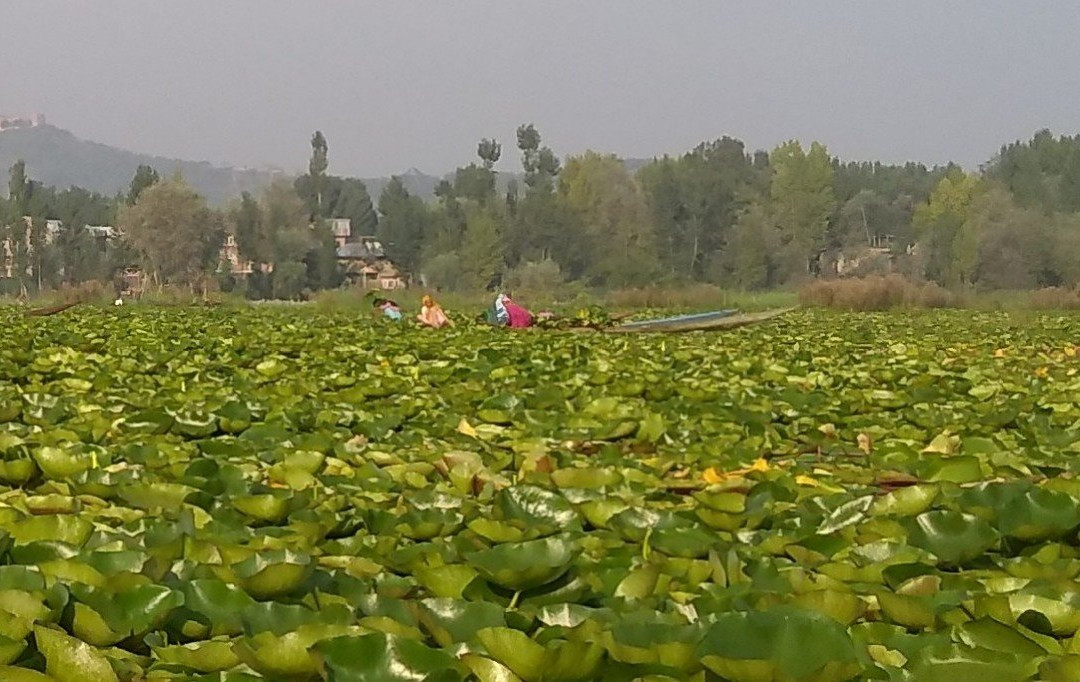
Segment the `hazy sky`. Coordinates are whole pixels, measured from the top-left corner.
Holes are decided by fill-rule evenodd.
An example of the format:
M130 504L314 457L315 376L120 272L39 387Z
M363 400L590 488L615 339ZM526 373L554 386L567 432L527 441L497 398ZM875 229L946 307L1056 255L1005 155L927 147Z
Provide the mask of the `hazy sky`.
M400 172L412 166L438 174L475 159L476 139L493 135L504 143L504 167L518 167L513 133L518 123L533 121L558 155L594 149L638 158L677 152L728 133L755 148L769 148L786 139L821 140L843 158L982 164L1006 141L1029 136L1040 127L1074 135L1080 128L1080 3L1027 0L794 1L569 0L416 2L400 0L0 0L0 112L41 111L51 122L85 138L142 152L239 165L275 164L294 171L305 167L310 133L319 127L329 138L332 172L365 176Z

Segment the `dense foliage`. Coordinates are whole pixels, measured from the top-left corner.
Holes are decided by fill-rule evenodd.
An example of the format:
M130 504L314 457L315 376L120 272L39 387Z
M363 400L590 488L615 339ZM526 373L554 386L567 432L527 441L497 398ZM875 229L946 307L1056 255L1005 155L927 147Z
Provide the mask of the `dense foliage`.
M1080 486L1077 479L1077 319L1041 316L1022 326L999 314L844 315L809 312L724 335L632 336L534 331L517 334L462 323L450 332L386 326L353 317L267 309L195 311L122 308L35 319L0 309L0 607L0 665L4 680L204 679L511 680L1073 680L1078 676Z
M685 154L632 164L615 156L589 152L559 160L533 125L522 125L516 139L520 171L509 178L495 169L504 152L501 143L486 138L477 145L477 161L461 167L440 182L432 199L410 193L404 178L392 178L374 200L361 180L330 175L330 142L316 131L308 172L289 184L283 181L242 197L222 213L210 212L201 226L184 219L196 209L177 192L144 212L151 239L106 244L86 236L84 226L124 219L116 204L126 204L128 214L165 193L149 191L160 179L152 167L139 167L127 197L105 198L75 188L57 192L32 181L20 163L10 170L9 199L0 206L4 236L12 246L14 277L0 282L8 290L29 291L109 277L119 266L140 264L162 282L192 287L218 274L222 288L244 290L251 298L298 298L303 292L335 287L342 282L326 218L349 218L354 238L377 235L392 262L425 285L444 290L478 290L544 272L543 290L558 289L566 280L590 287L613 288L700 281L744 290L780 287L834 275L898 273L951 288L987 290L1077 286L1080 282L1080 194L1080 138L1038 133L1030 141L1008 144L979 172L966 173L958 167L846 162L831 156L823 144L789 141L768 152L749 152L731 136L703 143ZM207 235L232 233L243 259L260 265L253 276L232 280L202 246ZM49 218L64 221L55 241L43 231Z

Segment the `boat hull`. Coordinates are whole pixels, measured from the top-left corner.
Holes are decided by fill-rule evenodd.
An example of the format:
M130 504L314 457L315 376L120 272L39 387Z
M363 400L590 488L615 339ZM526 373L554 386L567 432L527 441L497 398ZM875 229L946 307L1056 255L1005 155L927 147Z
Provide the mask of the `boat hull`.
M630 323L607 329L608 333L664 333L730 329L773 319L793 310L793 308L754 313L739 314L734 310L727 310L704 314L669 318Z

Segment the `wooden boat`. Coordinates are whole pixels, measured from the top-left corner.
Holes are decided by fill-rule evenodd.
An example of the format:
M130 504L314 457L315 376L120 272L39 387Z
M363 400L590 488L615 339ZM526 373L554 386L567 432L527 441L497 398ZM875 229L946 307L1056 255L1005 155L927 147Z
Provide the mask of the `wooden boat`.
M41 317L54 315L74 307L81 304L81 301L75 301L44 308L31 309L26 311L26 316Z
M721 310L697 314L674 316L666 318L629 322L613 327L609 331L637 332L642 331L685 331L708 328L719 320L728 318L736 314L739 310L733 309Z
M604 330L610 333L665 333L728 329L735 328L769 320L780 316L796 308L787 308L756 313L737 314L738 310L724 310L694 315L681 316L627 323Z

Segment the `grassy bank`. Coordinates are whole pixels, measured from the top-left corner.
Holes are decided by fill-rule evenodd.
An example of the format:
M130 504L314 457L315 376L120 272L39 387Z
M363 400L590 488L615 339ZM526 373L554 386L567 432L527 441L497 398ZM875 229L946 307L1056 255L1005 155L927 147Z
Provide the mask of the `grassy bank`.
M780 290L745 292L725 289L712 285L662 286L604 291L579 287L566 287L556 291L512 291L517 300L533 311L550 310L559 313L572 313L582 308L600 306L612 312L663 310L688 313L731 308L752 312L798 305L854 311L943 308L1002 311L1017 315L1040 311L1061 311L1080 310L1080 290L1049 288L1032 291L1006 291L984 292L946 289L927 282L910 280L897 276L813 281L797 291ZM341 289L318 292L304 304L278 301L253 302L236 293L211 292L205 297L189 290L165 288L145 293L140 299L125 301L125 305L147 307L285 305L322 312L368 312L372 296L376 294L394 299L407 310L418 309L421 297L429 291L418 287L394 292L369 292L357 289ZM81 286L33 295L25 299L9 296L0 297L0 305L44 308L78 300L91 305L112 306L112 292L101 287ZM458 315L478 315L491 305L494 294L490 292L433 292L445 309Z

